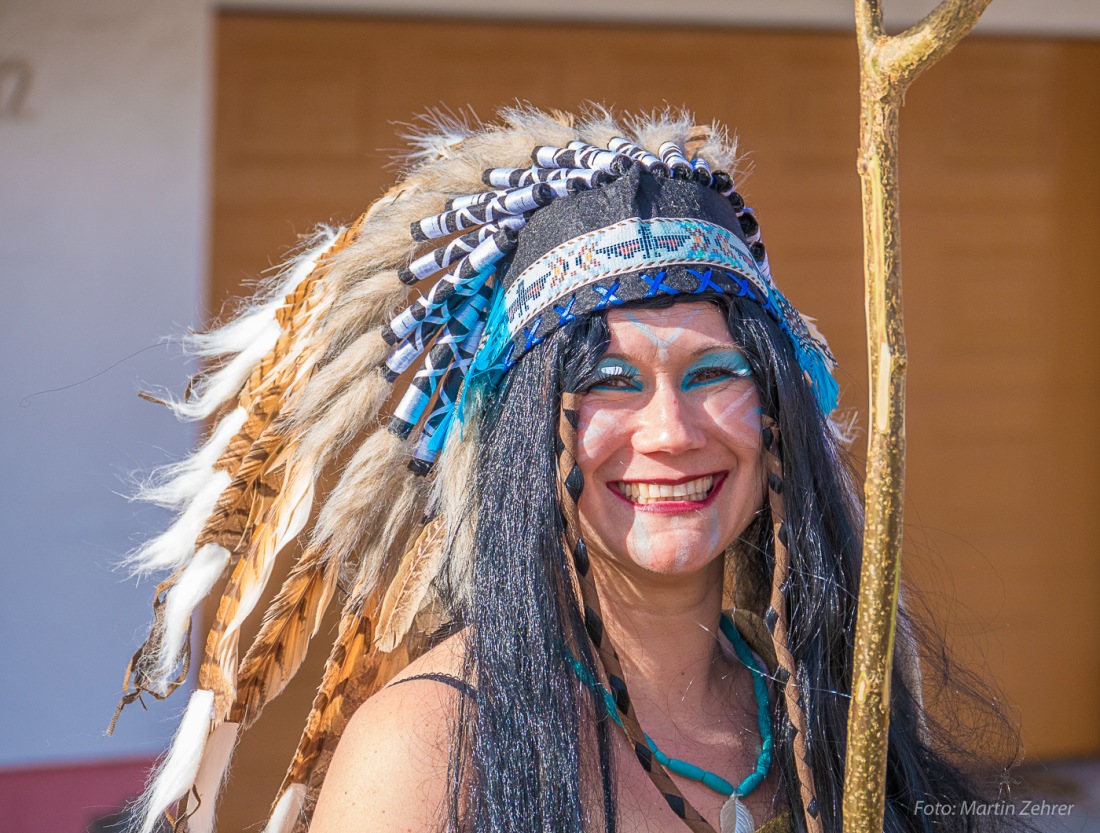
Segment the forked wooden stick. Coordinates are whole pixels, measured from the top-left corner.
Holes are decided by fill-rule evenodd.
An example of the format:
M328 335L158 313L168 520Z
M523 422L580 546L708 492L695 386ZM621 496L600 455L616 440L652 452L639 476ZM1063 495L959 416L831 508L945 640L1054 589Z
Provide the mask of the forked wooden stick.
M944 0L927 17L897 36L883 33L880 0L854 0L861 79L861 144L858 165L862 188L865 288L870 392L865 529L856 630L843 805L844 833L881 833L884 814L884 787L889 720L890 678L894 643L900 567L905 445L905 373L907 364L902 309L897 150L898 118L905 91L915 78L949 52L973 27L991 0Z

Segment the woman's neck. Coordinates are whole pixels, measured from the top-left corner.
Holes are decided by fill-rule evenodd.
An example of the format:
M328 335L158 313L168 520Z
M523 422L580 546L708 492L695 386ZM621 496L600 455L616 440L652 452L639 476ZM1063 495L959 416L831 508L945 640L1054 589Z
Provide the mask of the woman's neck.
M599 594L605 628L619 655L635 707L641 714L654 708L677 723L715 713L715 705L730 698L737 663L721 647L718 630L722 603L722 559L717 559L704 570L692 575L665 576L624 566L605 558L592 558L593 573Z

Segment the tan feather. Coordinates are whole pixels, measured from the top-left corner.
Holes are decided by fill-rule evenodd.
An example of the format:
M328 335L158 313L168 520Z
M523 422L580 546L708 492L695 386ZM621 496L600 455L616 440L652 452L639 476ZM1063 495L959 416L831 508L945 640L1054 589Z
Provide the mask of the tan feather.
M274 312L281 331L276 343L251 372L238 398L238 404L249 412L246 423L231 441L215 467L235 474L241 462L279 414L283 412L301 382L304 347L302 333L317 321L319 309L332 302L327 293L317 292L317 284L331 272L339 254L355 241L362 227L365 215L338 235L307 276L287 294L282 305Z
M336 559L324 559L321 548L313 546L302 555L266 612L259 632L242 661L237 686L237 698L230 715L230 720L239 721L247 728L257 719L263 707L281 692L300 667L311 639L315 634L335 590L338 573Z
M257 602L270 577L276 557L305 524L312 501L313 475L291 472L277 493L278 499L267 511L267 517L254 528L250 546L236 564L220 601L218 610L207 639L205 655L199 677L201 686L215 692L215 714L220 721L227 716L236 694L237 654L240 627Z
M436 517L424 527L410 551L404 556L397 574L387 590L382 602L374 644L376 648L384 652L391 652L404 640L428 592L429 585L437 576L446 537L446 525L442 517Z

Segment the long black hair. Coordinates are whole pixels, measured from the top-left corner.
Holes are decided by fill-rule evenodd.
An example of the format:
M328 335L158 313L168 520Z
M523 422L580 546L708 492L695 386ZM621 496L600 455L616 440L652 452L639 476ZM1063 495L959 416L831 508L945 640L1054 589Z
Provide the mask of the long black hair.
M578 391L611 341L605 316L594 315L569 323L526 354L508 374L498 395L488 398L480 426L476 495L472 600L456 613L466 627L466 675L477 686L476 700L462 700L454 723L451 754L452 791L447 811L449 830L482 833L575 833L616 830L615 779L611 764L611 722L592 689L578 685L572 652L591 679L600 678L570 582L557 487L557 434L561 391ZM809 748L824 830L840 831L852 646L862 542L862 499L845 451L820 411L787 337L756 303L714 298L728 313L729 332L750 363L760 393L762 412L777 422L782 440L784 493L792 567L787 594L790 648L799 668L806 704ZM988 799L953 751L962 747L926 715L898 661L893 678L884 833L923 833L977 830L984 818L965 809ZM769 513L764 509L731 551L765 587L774 564ZM781 698L775 698L776 760L796 831L804 830L789 724ZM953 809L933 815L920 810L931 805ZM913 627L903 611L901 625L909 633Z

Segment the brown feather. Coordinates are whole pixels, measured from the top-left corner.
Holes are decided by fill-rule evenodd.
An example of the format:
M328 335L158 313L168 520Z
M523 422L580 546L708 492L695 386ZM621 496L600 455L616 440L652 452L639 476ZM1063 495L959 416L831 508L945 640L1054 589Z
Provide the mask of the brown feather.
M271 494L265 502L262 493L269 491L261 487L270 485L270 476L266 483L260 480L272 459L287 439L276 426L268 426L264 433L254 441L240 462L233 480L221 493L196 542L196 549L208 543L218 543L237 556L249 546L250 519L255 518L271 499Z
M392 651L403 641L423 603L430 584L437 575L446 537L446 525L442 516L435 518L424 527L413 546L403 558L397 574L385 594L378 617L374 647L384 652Z
M375 599L350 602L341 621L338 637L326 665L324 677L315 699L297 750L279 793L296 783L306 785L311 798L306 803L307 808L312 806L340 737L354 711L370 696L379 690L408 664L410 658L403 647L387 654L373 649L373 622L369 612L378 606Z
M276 472L258 478L266 506L261 520L250 516L245 521L250 542L246 551L236 564L221 598L216 616L207 637L206 650L199 678L200 686L215 691L215 714L219 720L225 719L236 696L237 657L240 620L247 617L270 576L275 558L288 541L285 532L293 522L295 513L309 510L302 505L307 500L311 502L312 472L305 479L296 473L289 473L281 461L276 461ZM235 517L241 518L242 509Z
M328 275L338 254L355 240L364 222L362 216L355 225L341 233L320 258L313 270L287 296L276 312L276 318L282 330L276 344L253 370L238 399L238 404L249 411L243 426L230 442L215 466L219 470L229 471L234 479L222 494L199 537L197 546L214 541L237 554L248 545L247 520L262 517L273 495L265 501L258 492L271 491L261 477L264 473L274 471L268 462L285 447L284 431L277 426L276 420L300 394L304 357L294 347L306 326L311 323L321 302L315 289L318 282Z
M280 693L299 668L305 656L310 640L314 636L335 589L338 572L336 559L323 559L321 548L311 547L302 555L266 612L259 632L242 661L237 686L237 698L229 718L247 728L257 719L263 707Z

